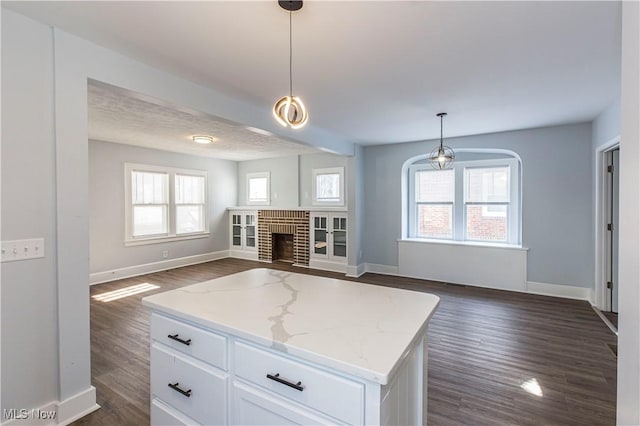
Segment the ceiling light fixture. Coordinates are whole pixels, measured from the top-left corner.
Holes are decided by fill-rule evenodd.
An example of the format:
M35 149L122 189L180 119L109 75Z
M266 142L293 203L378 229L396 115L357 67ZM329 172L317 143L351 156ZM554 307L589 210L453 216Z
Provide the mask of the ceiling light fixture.
M451 167L455 159L455 153L453 149L447 146L443 145L443 118L448 114L443 112L436 115L436 116L440 117L441 125L440 145L437 147L429 154L428 159L433 168L438 169L446 169Z
M197 143L202 144L208 144L213 142L213 138L210 136L200 135L196 135L198 136L192 136L192 140Z
M289 79L290 87L289 96L284 96L276 102L273 108L273 114L276 120L284 127L288 126L294 129L298 129L304 126L308 120L308 114L302 101L299 97L293 96L292 85L292 17L292 11L296 11L302 8L303 1L279 1L280 8L281 7L289 12Z

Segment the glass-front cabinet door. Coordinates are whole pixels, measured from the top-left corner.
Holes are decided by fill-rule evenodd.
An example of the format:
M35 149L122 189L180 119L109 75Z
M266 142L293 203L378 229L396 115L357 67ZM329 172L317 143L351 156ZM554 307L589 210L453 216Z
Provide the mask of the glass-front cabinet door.
M241 251L245 251L256 252L258 244L257 211L234 211L230 213L230 247L232 250L236 250L236 254Z
M319 260L324 260L342 263L346 262L347 258L347 234L348 230L347 215L344 213L331 213L315 212L311 214L311 248L310 257Z
M232 246L240 248L242 245L242 222L241 224L242 214L232 213L232 230L231 228L232 235Z
M346 258L347 254L347 217L333 217L332 229L333 243L333 256L339 257Z
M313 254L325 256L327 255L328 235L328 216L315 216L313 219L313 228L312 232L313 238Z
M245 247L250 248L254 248L257 246L256 235L256 215L253 213L249 214L245 214Z

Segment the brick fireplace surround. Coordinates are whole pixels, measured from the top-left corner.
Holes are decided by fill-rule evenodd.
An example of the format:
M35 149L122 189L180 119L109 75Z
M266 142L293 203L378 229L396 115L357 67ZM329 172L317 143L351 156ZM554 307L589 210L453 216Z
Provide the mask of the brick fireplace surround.
M259 260L271 262L273 260L272 255L272 234L276 233L287 234L292 234L294 242L294 265L309 265L309 211L285 210L258 210L258 248Z

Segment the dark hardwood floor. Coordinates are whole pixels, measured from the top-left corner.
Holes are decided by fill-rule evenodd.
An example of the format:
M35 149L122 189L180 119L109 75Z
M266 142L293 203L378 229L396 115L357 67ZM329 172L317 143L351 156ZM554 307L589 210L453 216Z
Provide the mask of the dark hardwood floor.
M441 303L430 324L428 359L428 425L503 425L614 425L616 402L616 358L606 344L617 343L614 335L586 302L485 289L373 274L366 274L356 281L432 293L441 297ZM91 300L91 335L92 377L101 409L76 422L77 425L144 425L149 423L149 310L141 305L141 297L253 268L264 267L343 279L344 275L300 268L281 263L268 264L234 259L217 261L98 285L91 287L91 296L142 283L158 285L158 289L108 302Z

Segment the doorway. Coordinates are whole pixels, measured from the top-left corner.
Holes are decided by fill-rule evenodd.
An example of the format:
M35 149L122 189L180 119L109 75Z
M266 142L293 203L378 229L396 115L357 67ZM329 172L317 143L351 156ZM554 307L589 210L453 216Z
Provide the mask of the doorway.
M615 148L605 152L606 174L606 181L604 189L604 205L606 217L605 266L606 291L605 304L605 311L616 315L618 311L618 251L619 229L619 165L620 151L619 146Z

